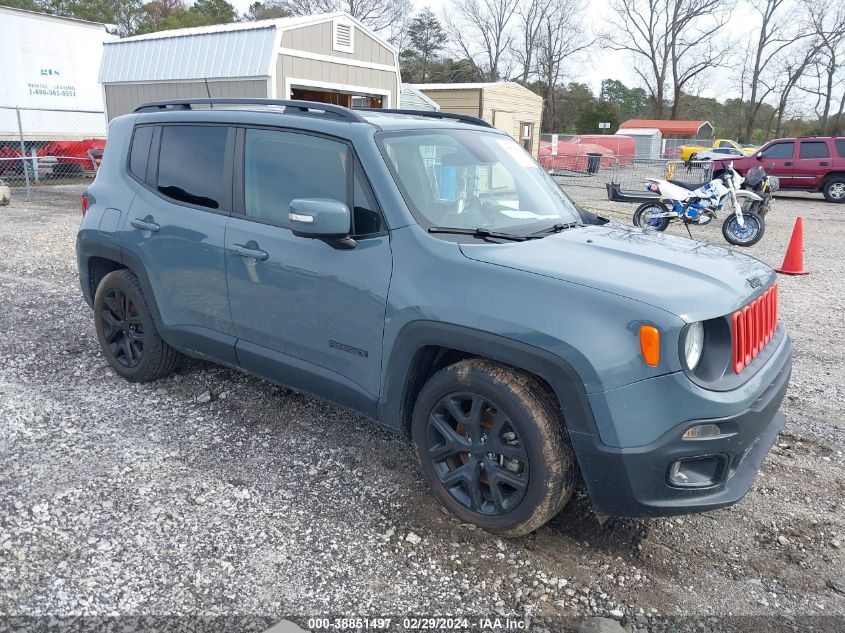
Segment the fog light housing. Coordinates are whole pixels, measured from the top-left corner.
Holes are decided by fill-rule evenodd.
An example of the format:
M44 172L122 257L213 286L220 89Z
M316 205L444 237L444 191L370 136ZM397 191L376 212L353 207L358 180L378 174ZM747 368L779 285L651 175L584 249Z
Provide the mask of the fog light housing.
M727 461L725 455L718 454L714 455L699 456L678 459L669 464L668 479L669 484L676 487L695 488L701 488L715 485L722 479Z
M716 424L710 423L696 425L691 427L683 434L682 439L687 440L710 439L718 437L722 435L720 427Z

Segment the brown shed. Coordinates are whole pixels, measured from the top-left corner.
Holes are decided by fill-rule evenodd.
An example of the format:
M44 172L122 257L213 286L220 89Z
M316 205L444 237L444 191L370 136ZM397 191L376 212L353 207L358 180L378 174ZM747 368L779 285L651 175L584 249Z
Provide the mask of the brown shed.
M534 156L538 156L543 102L543 98L520 84L513 82L494 82L490 83L417 84L413 86L439 104L441 111L476 116L507 132Z

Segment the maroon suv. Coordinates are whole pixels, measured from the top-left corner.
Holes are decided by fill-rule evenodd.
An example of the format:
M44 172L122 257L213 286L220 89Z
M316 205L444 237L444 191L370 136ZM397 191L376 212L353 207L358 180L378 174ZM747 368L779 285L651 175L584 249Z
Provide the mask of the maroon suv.
M754 155L732 159L734 167L743 177L751 167L761 165L772 175L778 177L781 190L821 192L829 202L845 202L845 138L820 137L778 139L771 141L765 145ZM728 160L714 161L714 173L718 173L720 166L727 166Z

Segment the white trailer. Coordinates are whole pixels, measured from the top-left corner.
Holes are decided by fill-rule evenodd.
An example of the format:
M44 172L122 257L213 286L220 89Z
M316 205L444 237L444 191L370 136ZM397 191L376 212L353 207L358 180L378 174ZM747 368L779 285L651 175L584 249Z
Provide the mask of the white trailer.
M102 88L97 81L104 43L116 39L103 24L4 7L0 6L0 123L0 141L19 140L18 115L27 141L71 140L105 136L106 128Z

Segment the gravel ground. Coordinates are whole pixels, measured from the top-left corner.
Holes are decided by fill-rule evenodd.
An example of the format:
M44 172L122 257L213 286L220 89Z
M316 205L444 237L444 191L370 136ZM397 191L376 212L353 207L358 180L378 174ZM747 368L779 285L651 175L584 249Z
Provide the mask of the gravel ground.
M0 616L259 615L270 619L313 615L516 614L538 631L570 630L591 614L616 618L629 630L699 627L711 630L760 630L770 617L797 628L845 626L845 421L845 347L841 341L845 301L842 210L808 194L779 197L763 241L748 251L771 265L779 265L796 215L804 215L807 277L780 277L780 315L794 336L796 367L784 407L789 423L746 498L731 508L684 518L598 522L582 495L547 526L527 537L506 542L454 519L428 493L408 445L362 418L227 369L193 361L167 380L141 385L128 384L109 370L97 347L91 313L79 293L73 244L79 220L79 187L65 186L39 190L28 205L21 194L0 211L0 566ZM582 203L629 223L632 206L607 203L601 190L573 186L569 192ZM696 237L723 244L720 226L697 229Z

